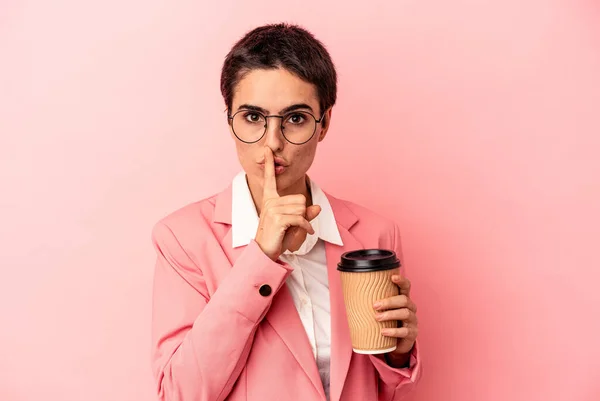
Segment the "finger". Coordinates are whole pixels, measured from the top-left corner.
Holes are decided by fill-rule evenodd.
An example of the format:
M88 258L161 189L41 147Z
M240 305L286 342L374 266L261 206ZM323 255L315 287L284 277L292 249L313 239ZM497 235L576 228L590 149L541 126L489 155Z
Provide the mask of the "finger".
M402 321L404 326L408 324L417 324L417 317L415 313L411 310L407 308L402 308L400 309L396 309L383 312L380 312L375 315L376 320L381 321Z
M319 215L321 211L321 207L318 205L312 205L308 207L306 211L306 219L309 221L311 221Z
M290 195L282 196L277 198L272 202L272 206L288 205L295 204L306 206L306 198L304 195L300 194L293 194L295 195Z
M276 177L275 174L275 166L273 154L271 149L266 145L264 151L265 156L264 167L264 178L263 199L268 199L280 197L277 191Z
M393 275L392 277L392 281L398 285L400 289L400 294L409 295L410 295L411 284L410 280L403 276L397 275Z
M293 227L298 227L303 229L310 234L314 234L314 230L312 226L303 216L291 215L280 215L281 222L286 228Z
M393 337L405 339L410 340L415 340L418 335L418 328L414 326L407 326L409 327L389 328L385 328L381 330L381 334L388 337Z
M295 226L288 229L286 233L286 237L288 237L284 241L286 248L293 252L299 249L304 242L306 238L307 233L313 235L315 234L314 229L311 224L312 231L307 230L301 227ZM306 218L310 225L310 220L314 219L320 212L321 208L319 206L315 207L312 206L308 208L307 207Z
M406 295L403 294L379 300L374 304L374 309L381 311L395 309L403 308L407 308L411 310L416 313L417 311L417 307L415 303Z
M307 232L303 229L299 227L292 227L286 231L286 237L283 242L284 248L290 250L288 251L294 252L300 249L306 238Z
M291 205L272 206L268 211L274 215L294 215L305 216L306 212L306 206L299 204L289 204Z

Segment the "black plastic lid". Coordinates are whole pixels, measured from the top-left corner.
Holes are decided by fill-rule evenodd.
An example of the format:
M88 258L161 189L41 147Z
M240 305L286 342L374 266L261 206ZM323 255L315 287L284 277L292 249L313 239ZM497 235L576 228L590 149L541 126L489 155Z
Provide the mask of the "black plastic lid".
M400 262L394 251L383 249L365 249L361 250L358 250L346 252L341 256L341 260L338 264L337 270L345 272L369 272L394 269L400 266Z

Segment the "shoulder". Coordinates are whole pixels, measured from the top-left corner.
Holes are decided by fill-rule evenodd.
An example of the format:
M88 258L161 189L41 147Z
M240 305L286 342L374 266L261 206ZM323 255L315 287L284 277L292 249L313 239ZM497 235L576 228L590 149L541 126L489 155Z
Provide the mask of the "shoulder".
M213 222L216 200L218 193L197 201L183 206L171 212L154 223L152 230L152 237L154 241L172 237L176 238L181 242L194 241L202 237L215 234L213 227L217 225Z
M352 226L350 230L360 236L375 236L383 243L389 245L393 244L398 231L398 227L395 221L389 217L366 206L349 200L340 198L327 194L329 200L335 213L341 214L346 213L350 213L354 216L356 221Z

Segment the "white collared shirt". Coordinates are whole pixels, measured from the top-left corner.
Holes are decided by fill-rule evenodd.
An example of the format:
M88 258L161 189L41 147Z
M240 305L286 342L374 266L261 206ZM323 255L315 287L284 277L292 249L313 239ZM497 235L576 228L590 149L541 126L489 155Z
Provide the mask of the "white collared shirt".
M332 208L325 194L311 179L310 181L313 204L321 206L321 213L311 222L316 234L308 234L306 239L298 251L293 252L287 251L279 258L294 269L286 282L303 325L305 329L312 349L327 398L329 401L330 373L330 351L331 337L329 289L324 241L339 245L343 245ZM246 179L246 174L242 171L234 178L232 188L232 244L234 248L247 245L255 238L259 219Z

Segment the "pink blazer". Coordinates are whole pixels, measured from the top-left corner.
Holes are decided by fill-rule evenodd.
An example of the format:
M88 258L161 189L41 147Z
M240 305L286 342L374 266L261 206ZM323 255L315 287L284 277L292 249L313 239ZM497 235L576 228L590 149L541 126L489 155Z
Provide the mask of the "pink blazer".
M231 218L232 192L230 187L218 195L181 208L158 222L153 230L152 237L157 253L153 291L152 346L152 365L160 401L218 401L222 400L251 401L325 401L325 396L311 347L285 282L292 268L284 263L271 261L253 240L248 246L231 249ZM398 228L394 223L358 205L328 195L344 246L325 243L330 291L332 332L330 394L332 401L401 400L417 382L421 369L417 346L413 349L410 368L396 369L388 366L380 356L356 354L352 349L337 264L343 252L356 249L375 247L394 249L402 259ZM272 288L271 295L264 295L269 291L258 291L265 284Z

